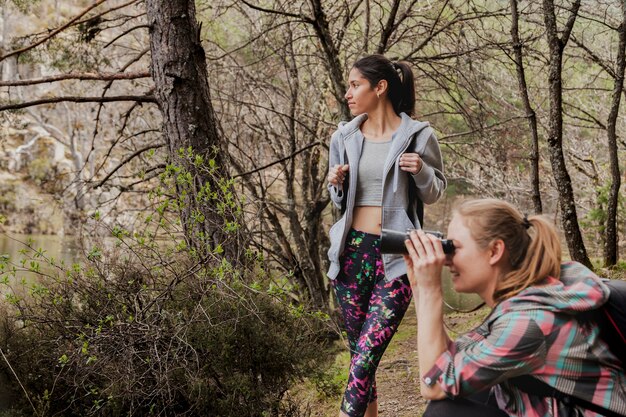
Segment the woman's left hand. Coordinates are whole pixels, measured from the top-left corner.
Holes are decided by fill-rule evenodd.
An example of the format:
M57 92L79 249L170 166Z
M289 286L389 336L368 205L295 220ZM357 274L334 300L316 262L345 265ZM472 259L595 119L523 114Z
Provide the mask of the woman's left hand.
M399 163L400 169L415 175L419 173L422 167L423 163L421 158L418 153L405 153L400 156Z
M441 288L441 272L446 259L446 255L443 251L443 248L440 240L434 236L424 233L421 229L410 233L410 239L406 240L405 244L408 250L408 255L403 255L407 266L407 273L410 283L413 288L420 287Z

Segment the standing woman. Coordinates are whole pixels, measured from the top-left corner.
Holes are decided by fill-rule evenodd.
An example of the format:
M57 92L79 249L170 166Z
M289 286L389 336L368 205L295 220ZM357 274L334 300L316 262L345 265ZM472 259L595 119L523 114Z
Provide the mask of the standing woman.
M359 417L375 417L378 413L375 374L378 365L410 302L411 290L406 274L406 265L401 255L380 253L380 236L382 228L402 231L421 227L415 208L417 198L428 205L436 202L442 195L446 187L441 154L438 142L429 123L413 120L415 97L413 72L406 62L393 62L380 55L371 55L356 61L349 75L349 88L345 96L352 113L356 117L348 123L341 123L331 139L329 162L328 187L332 201L343 211L343 216L330 230L329 269L328 274L342 312L347 332L351 358L348 382L342 402L340 416Z
M422 397L431 400L424 417L571 417L626 416L626 378L623 365L599 336L599 329L591 322L578 319L580 313L586 313L598 308L608 299L609 289L593 272L577 262L561 263L561 246L555 227L543 216L525 217L509 203L493 199L464 201L455 211L448 228L448 237L454 244L454 254L446 255L437 239L420 231L411 233L411 240L407 240L409 276L414 295L418 325L418 353ZM449 267L454 288L457 292L478 294L491 309L489 316L474 330L453 341L448 336L444 326L441 274L443 264ZM526 380L533 384L543 383L541 390L530 389Z

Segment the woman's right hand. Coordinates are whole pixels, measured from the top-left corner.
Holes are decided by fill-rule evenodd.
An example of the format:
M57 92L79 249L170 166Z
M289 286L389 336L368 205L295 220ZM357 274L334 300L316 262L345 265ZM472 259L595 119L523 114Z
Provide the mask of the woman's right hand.
M446 258L441 242L438 238L419 230L410 232L409 237L405 242L409 254L403 256L407 265L407 273L410 283L413 288L422 287L441 287L441 274Z
M335 187L340 188L344 181L346 174L349 170L349 165L345 164L346 165L336 165L331 168L328 175L327 179L329 183Z

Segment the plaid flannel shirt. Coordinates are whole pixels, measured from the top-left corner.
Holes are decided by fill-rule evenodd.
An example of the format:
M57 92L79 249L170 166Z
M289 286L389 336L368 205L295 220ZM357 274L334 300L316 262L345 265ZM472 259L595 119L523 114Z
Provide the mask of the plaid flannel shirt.
M576 313L600 307L607 300L609 290L591 271L579 263L571 262L562 264L560 280L548 277L546 286L533 286L498 304L479 327L449 344L448 350L439 357L434 367L424 375L424 381L428 386L438 382L448 397L463 397L488 388L492 389L500 408L511 416L538 417L570 417L575 416L596 417L596 413L585 409L566 405L551 397L539 397L528 394L507 383L508 378L529 374L567 394L584 399L626 416L626 377L621 363L611 354L606 345L598 336L597 326L580 323L574 319Z

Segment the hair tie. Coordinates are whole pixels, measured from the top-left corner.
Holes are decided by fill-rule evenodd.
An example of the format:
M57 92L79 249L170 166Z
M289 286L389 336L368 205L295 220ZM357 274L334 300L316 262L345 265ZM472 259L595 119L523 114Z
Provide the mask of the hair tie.
M391 62L392 67L395 71L401 80L402 80L403 76L402 68L401 67L396 60Z
M532 225L528 219L527 215L525 214L523 218L522 223L521 223L524 228L527 229Z

